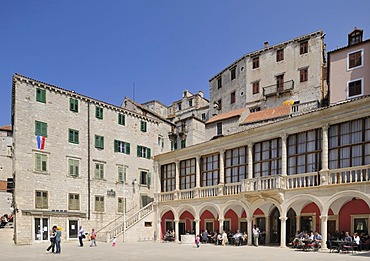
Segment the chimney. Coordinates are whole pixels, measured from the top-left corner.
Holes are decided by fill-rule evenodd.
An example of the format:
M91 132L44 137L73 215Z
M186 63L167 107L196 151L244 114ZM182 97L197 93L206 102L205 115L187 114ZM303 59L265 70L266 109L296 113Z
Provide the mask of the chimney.
M264 48L268 48L269 46L269 42L265 41L267 42L264 42Z

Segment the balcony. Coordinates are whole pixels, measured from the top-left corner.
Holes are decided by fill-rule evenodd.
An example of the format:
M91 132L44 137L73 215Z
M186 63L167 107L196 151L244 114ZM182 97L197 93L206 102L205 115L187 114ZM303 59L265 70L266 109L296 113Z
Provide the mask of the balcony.
M276 83L276 84L265 87L263 87L263 94L265 97L282 94L283 93L288 92L294 89L294 81L292 80L289 81L281 83Z
M158 201L163 202L178 200L187 200L196 198L200 199L213 197L239 195L246 195L258 192L279 191L287 191L295 189L305 189L323 186L334 186L351 184L368 183L370 182L370 165L338 169L318 172L314 172L285 176L279 175L246 179L241 182L204 187L160 193L156 197Z
M315 101L313 101L297 104L292 105L291 110L291 115L299 114L301 113L308 112L319 107L319 103L316 99Z

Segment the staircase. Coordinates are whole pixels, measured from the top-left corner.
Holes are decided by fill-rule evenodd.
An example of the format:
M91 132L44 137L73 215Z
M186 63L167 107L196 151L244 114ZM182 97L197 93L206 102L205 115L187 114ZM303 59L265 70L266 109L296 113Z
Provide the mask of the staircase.
M124 215L122 215L112 221L99 230L97 232L97 240L103 242L109 242L113 237L117 237L125 233L125 232L151 213L153 212L153 202L152 202L147 205L131 215L130 215L124 219Z

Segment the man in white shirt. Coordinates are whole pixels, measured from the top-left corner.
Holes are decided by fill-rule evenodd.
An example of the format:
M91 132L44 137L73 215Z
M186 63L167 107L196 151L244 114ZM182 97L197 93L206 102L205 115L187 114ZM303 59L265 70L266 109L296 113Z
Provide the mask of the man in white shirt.
M255 225L254 225L253 229L252 233L253 231L254 244L257 248L258 246L258 240L260 232L259 228Z

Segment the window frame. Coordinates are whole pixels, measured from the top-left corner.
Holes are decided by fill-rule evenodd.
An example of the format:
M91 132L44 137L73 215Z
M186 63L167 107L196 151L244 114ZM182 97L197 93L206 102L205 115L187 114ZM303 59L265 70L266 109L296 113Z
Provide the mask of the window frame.
M218 89L222 88L222 75L221 75L217 77L217 87Z
M41 88L36 88L36 100L37 102L46 103L46 90Z
M105 164L100 162L95 162L94 167L94 179L99 180L104 180L105 178Z
M95 141L94 145L95 143L95 148L103 150L104 148L104 136L102 136L95 134Z
M79 131L74 129L69 128L68 131L68 142L71 143L75 144L79 144Z
M234 148L226 150L225 149L224 156L224 180L225 184L235 183L236 182L240 182L244 179L248 179L248 146L242 146L240 147ZM242 173L244 170L244 174Z
M363 67L364 63L364 49L362 48L363 49L358 49L354 51L347 53L347 71L350 71L359 68ZM354 55L358 53L360 53L360 60L359 58L360 64L358 65L356 65L356 62L352 67L351 64L351 55ZM356 57L355 57L352 59L356 61Z
M79 211L80 209L80 194L76 193L68 193L68 210L73 211Z
M220 180L220 154L218 153L214 153L216 154L205 155L200 158L200 163L201 183L201 187L214 186L218 185Z
M276 52L276 62L283 61L284 59L284 48L282 49L278 49Z
M253 96L255 94L259 94L259 88L260 90L259 85L260 81L256 81L252 83L252 92Z
M232 66L234 67L230 68L230 81L232 81L232 80L236 79L236 67L238 66Z
M236 93L234 90L232 93L231 91L230 98L230 104L234 104L236 101Z
M141 145L137 145L137 157L146 158L146 159L150 159L151 155L151 148L146 147Z
M308 81L308 67L303 68L299 69L300 77L300 82L304 82Z
M180 185L179 183L180 190L183 190L195 188L196 184L196 161L195 157L190 159L180 161L179 165L179 171L180 171L179 175L179 179Z
M167 192L174 191L176 187L176 164L174 163L170 163L161 166L161 171L160 176L161 174L161 181L160 179L161 185L161 192Z
M256 69L260 67L259 61L259 59L260 61L259 56L255 57L253 57L252 60L252 69Z
M97 212L105 212L105 197L101 195L95 195L94 198L94 211ZM102 202L103 203L98 203L98 202Z
M49 199L49 195L48 191L42 190L35 190L35 209L48 209L49 205L48 201ZM39 196L38 197L38 192L41 195Z
M123 126L127 125L124 123L126 123L125 121L126 119L125 114L121 113L118 113L118 124Z
M147 132L148 130L147 125L147 121L141 120L140 123L140 130L143 132Z
M103 119L103 107L98 106L94 107L96 108L95 113L95 118L99 119Z
M70 111L74 112L78 112L79 108L79 106L78 99L72 98L71 96L70 101Z
M300 42L300 55L302 55L308 53L308 40Z
M115 138L114 143L114 152L123 153L129 155L130 153L130 143L128 142L123 141L119 140L116 140Z
M218 136L223 135L223 127L222 129L223 125L222 127L222 122L217 122L216 125L216 135Z
M282 168L282 138L276 138L259 142L253 144L253 173L254 177L252 178L260 177L273 176L281 174ZM265 172L268 175L264 175Z
M43 173L48 173L49 167L49 158L47 154L41 153L36 152L34 155L35 155L35 159L34 172ZM38 159L39 157L40 163L40 164L37 163ZM38 166L39 165L41 166ZM38 168L39 167L41 168Z
M126 165L117 165L117 182L120 183L125 183L126 185L127 179L127 172L128 166Z
M78 159L72 158L68 158L68 176L71 177L76 178L80 176L79 173L79 168L80 170L79 164L80 166L80 160ZM72 172L74 173L71 173L71 169L72 167Z
M126 198L124 197L117 197L117 213L126 213Z
M346 95L347 93L347 99L350 99L362 96L364 95L364 78L357 78L359 79L355 79L347 82ZM361 93L359 94L350 96L350 90L351 86L349 85L356 83L356 82L360 82L361 86Z
M47 137L48 123L35 120L35 135L38 136L42 136Z

